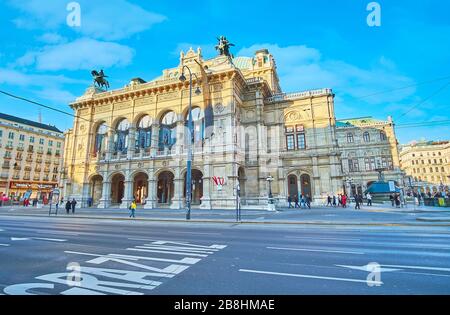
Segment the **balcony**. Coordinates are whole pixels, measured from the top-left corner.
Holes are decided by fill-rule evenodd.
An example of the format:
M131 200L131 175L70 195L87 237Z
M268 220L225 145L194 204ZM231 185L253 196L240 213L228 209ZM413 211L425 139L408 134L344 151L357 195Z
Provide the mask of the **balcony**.
M31 179L30 176L25 176L24 175L23 180L30 180Z
M10 164L8 163L4 163L2 166L3 169L9 169L10 168Z
M13 150L13 146L11 145L7 145L6 144L5 149L9 150Z
M43 160L38 158L36 161L36 163L40 164L40 162L41 164Z
M27 157L26 162L33 162L33 159L32 158L28 158Z
M14 175L12 178L12 179L17 180L21 179L20 178L20 176L18 175Z
M2 179L8 179L9 178L9 174L1 174L0 177Z
M23 169L27 172L31 172L32 168L29 166L27 166Z
M24 148L22 147L17 147L17 151L24 151Z
M15 160L17 161L21 161L24 159L21 157L16 157Z
M12 159L11 156L9 156L5 155L4 158L6 160L11 160Z
M45 164L49 165L53 162L51 160L47 160L46 159Z
M14 166L13 169L16 170L20 170L23 168L21 166L17 165L18 166Z

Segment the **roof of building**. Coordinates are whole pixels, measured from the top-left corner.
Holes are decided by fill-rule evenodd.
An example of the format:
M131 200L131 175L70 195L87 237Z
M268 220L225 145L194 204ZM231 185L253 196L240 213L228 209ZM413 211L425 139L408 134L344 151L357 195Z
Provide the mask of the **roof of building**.
M242 70L248 70L252 69L253 65L253 58L249 57L237 57L233 59L233 64L238 68Z
M27 125L41 129L44 129L50 131L59 133L63 133L63 132L54 126L48 125L33 121L6 114L0 113L0 119L2 119L21 124Z
M358 127L373 124L386 123L386 121L379 120L372 117L363 117L359 118L354 118L339 120L336 121L336 126L339 127Z

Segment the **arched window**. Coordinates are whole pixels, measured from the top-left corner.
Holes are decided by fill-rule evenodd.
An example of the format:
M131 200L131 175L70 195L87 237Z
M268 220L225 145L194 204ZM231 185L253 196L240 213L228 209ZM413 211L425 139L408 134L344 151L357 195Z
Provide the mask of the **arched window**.
M108 127L106 123L102 123L97 129L96 133L95 144L95 150L94 152L96 155L105 152L106 150L107 139Z
M370 143L370 136L369 132L364 132L363 136L364 142L368 143L369 141Z
M347 133L347 142L350 143L354 143L354 138L353 133Z
M118 124L116 128L114 139L114 151L116 154L119 153L126 153L127 151L128 146L129 130L130 124L127 119L122 119Z
M387 139L386 133L384 131L380 131L380 141L386 141Z
M176 142L176 130L177 116L175 112L171 111L164 115L161 119L161 124L159 134L159 144L158 146L160 151L164 151L166 148L170 151Z
M205 119L204 112L201 108L197 107L196 107L192 109L193 129L194 129L193 138L194 144L196 147L200 146L200 148L203 144L204 139L205 135ZM185 125L187 128L189 117L189 112L186 117L186 121ZM188 132L185 132L185 136L186 144L188 143Z
M151 117L147 115L146 115L139 121L136 133L136 142L135 146L136 150L144 149L145 150L150 148L151 146L152 128L152 124L153 122Z

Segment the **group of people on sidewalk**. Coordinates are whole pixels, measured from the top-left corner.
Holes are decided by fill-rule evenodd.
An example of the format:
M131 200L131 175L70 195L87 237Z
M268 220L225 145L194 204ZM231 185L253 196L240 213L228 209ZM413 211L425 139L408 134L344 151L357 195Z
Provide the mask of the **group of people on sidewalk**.
M73 215L75 212L77 202L73 197L72 201L68 200L67 201L65 205L66 213L69 215L71 210ZM60 202L62 205L64 202L64 200L62 198Z
M332 207L336 208L338 207L347 208L350 201L349 197L345 194L339 194L338 193L337 198L335 194L331 197L329 194L327 197L327 207ZM361 209L361 206L364 202L363 195L359 194L354 197L355 201L355 209ZM370 193L369 192L366 196L367 202L367 206L372 206L372 197Z
M309 195L307 194L306 196L302 194L300 197L300 199L297 195L292 198L291 196L288 196L288 200L289 208L298 208L307 209L305 208L311 209L311 201L312 201ZM292 206L292 203L294 203L294 206Z

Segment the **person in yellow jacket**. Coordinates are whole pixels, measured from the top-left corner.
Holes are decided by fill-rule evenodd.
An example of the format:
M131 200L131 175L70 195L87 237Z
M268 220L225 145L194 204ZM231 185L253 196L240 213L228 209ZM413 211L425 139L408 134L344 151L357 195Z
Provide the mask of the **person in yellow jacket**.
M135 218L135 213L137 206L136 202L134 199L133 202L131 204L129 208L130 210L130 218Z

